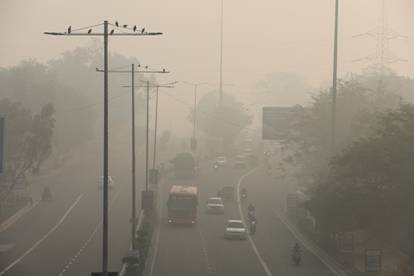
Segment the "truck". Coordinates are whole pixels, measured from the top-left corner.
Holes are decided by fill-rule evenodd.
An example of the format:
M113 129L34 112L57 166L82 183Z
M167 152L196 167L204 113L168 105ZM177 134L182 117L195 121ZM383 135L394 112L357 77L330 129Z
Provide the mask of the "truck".
M197 173L197 167L196 162L194 157L191 153L187 152L183 152L179 154L173 159L173 165L174 175L176 179L192 179L196 177Z

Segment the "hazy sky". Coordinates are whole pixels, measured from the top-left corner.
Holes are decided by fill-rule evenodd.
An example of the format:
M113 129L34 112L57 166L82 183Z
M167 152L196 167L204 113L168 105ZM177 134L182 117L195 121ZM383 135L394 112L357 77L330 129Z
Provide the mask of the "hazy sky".
M42 31L65 31L70 24L74 28L97 24L106 19L113 23L116 19L122 24L135 24L150 31L160 31L166 33L161 37L123 37L110 40L110 49L128 56L135 56L144 63L156 68L166 67L174 73L165 80L205 81L214 84L218 83L218 63L220 0L186 0L116 1L90 0L86 1L74 0L0 0L0 66L14 65L23 59L34 58L42 62L57 56L60 52L91 43L89 38L52 37L43 35ZM299 74L315 87L328 84L331 77L333 22L334 0L258 0L254 1L234 0L224 0L224 82L238 85L226 88L227 90L248 92L252 84L271 72L287 71ZM367 61L356 63L353 60L375 53L376 40L368 37L355 38L351 36L373 29L379 22L381 0L340 0L340 22L339 77L344 77L351 72L357 72L368 65ZM410 37L414 37L414 0L386 0L388 25L397 32ZM414 38L393 40L389 45L395 56L414 62ZM405 62L391 65L395 70L404 75L414 75L414 67L412 62ZM187 97L192 88L181 85L183 96Z

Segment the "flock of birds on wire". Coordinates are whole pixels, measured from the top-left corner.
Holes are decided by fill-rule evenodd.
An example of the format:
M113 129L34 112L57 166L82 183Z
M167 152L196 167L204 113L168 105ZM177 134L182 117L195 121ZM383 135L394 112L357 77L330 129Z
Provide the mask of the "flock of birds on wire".
M135 24L132 28L133 32L137 32L137 31L142 34L146 33L145 32L145 28L143 28L140 30L138 30L136 25ZM115 21L115 26L119 28L121 27L124 28L128 28L128 26L127 24L121 25L117 22L119 21ZM71 34L72 32L72 28L70 25L67 30L67 34ZM88 29L87 33L90 34L92 33L92 28ZM109 34L114 34L115 30L113 29L112 29Z

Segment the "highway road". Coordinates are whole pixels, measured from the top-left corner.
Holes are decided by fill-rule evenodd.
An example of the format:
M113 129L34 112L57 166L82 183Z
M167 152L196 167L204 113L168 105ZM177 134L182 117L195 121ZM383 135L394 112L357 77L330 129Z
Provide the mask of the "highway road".
M222 276L243 275L249 276L256 275L268 276L273 275L297 275L316 276L341 275L341 273L329 268L317 257L305 249L303 255L303 264L298 267L292 266L290 256L291 250L296 239L283 222L279 220L276 214L282 204L286 190L282 185L269 176L260 168L252 171L223 168L216 172L208 168L203 171L195 183L199 188L199 196L198 223L194 226L179 226L169 225L166 221L166 209L165 203L169 187L174 181L166 182L162 188L162 203L161 216L162 220L155 241L153 258L151 262L150 276L171 276L218 275ZM235 240L227 240L223 239L225 219L240 219L249 201L256 205L256 210L258 222L256 234L246 241ZM246 187L248 191L248 202L242 203L234 202L225 204L225 215L213 215L205 213L205 202L208 197L215 196L218 190L225 185L231 185L237 189L237 187Z
M31 275L71 275L75 276L90 275L91 271L101 271L102 205L102 192L98 187L98 182L102 174L101 157L95 153L101 151L99 146L80 153L75 159L69 162L56 174L42 178L52 187L53 202L40 202L27 214L6 230L0 234L0 267L0 275L14 276ZM111 156L110 171L115 183L115 187L110 193L110 240L109 247L110 251L109 270L119 271L121 267L121 259L130 247L130 188L131 184L129 159L127 155L114 152ZM139 170L138 175L137 187L142 187L142 182L143 170ZM143 167L141 161L139 168Z

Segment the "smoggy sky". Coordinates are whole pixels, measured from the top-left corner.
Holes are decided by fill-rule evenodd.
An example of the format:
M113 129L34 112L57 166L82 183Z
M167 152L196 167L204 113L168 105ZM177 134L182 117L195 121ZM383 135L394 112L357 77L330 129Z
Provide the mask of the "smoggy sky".
M70 24L74 28L97 24L106 19L113 23L116 19L122 24L135 24L148 30L165 32L162 37L121 37L110 40L110 50L129 56L135 56L144 64L148 64L155 68L167 68L174 73L164 80L206 81L214 85L218 83L219 75L219 32L220 0L186 0L116 1L90 0L86 1L74 0L0 0L0 32L2 36L0 44L0 66L11 66L24 59L33 58L43 62L77 46L84 46L91 42L91 38L53 37L42 35L43 31L65 31ZM334 0L224 0L224 61L223 65L224 82L237 85L225 89L242 91L241 87L249 89L255 81L262 79L267 73L284 71L297 73L312 85L316 87L329 84L332 73L332 47ZM352 61L375 53L377 42L374 38L367 37L353 38L352 36L375 28L379 23L381 0L340 0L339 71L339 77L345 77L352 72L359 72L369 64L368 62L354 62ZM391 68L404 75L414 76L414 0L386 0L388 26L398 33L408 36L408 39L398 39L390 42L391 51L395 56L410 61L392 64ZM192 88L181 86L185 96Z

